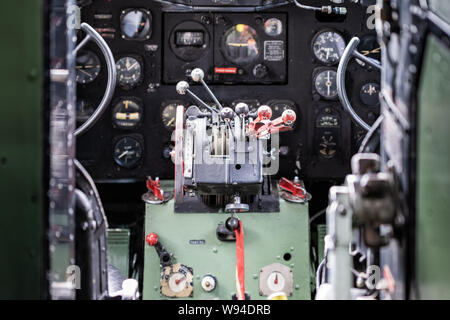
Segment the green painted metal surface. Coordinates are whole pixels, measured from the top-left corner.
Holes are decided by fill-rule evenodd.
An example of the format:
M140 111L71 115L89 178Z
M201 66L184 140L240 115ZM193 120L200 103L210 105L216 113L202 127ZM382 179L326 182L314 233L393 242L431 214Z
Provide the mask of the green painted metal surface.
M450 222L450 145L449 141L450 105L448 97L448 86L450 82L450 52L439 44L435 36L429 36L423 66L419 97L418 159L416 240L417 244L416 252L417 276L419 291L419 299L450 299L450 274L448 270L450 263L450 256L448 250L450 242L450 234L449 230Z
M2 116L0 118L0 201L2 205L0 216L0 225L2 229L0 243L1 262L0 267L0 299L35 299L43 297L44 289L43 252L44 247L43 206L43 117L42 91L43 87L43 59L42 46L43 36L42 1L15 0L15 1L0 1L0 30L2 42L0 73L0 108Z
M218 240L216 236L216 229L219 223L223 223L230 215L224 213L210 214L193 213L195 214L174 213L172 200L164 205L146 205L146 234L153 232L157 234L163 246L176 257L174 263L181 263L193 268L194 278L194 294L192 299L212 299L217 298L228 301L236 291L235 278L236 252L235 242L223 242ZM310 299L310 254L308 216L308 206L290 203L280 199L280 213L242 213L238 216L243 222L245 241L245 264L246 292L250 294L252 300L263 299L267 298L259 295L259 274L262 267L274 263L280 263L292 268L294 283L293 295L288 299ZM161 299L160 290L160 264L155 248L145 245L145 254L143 294L143 299ZM217 288L209 294L201 289L201 278L207 274L213 274L217 279ZM205 240L205 244L191 245L189 240ZM292 258L287 262L282 257L288 252Z
M120 270L124 276L128 277L129 271L129 256L130 234L130 229L108 229L107 232L108 264L112 265Z

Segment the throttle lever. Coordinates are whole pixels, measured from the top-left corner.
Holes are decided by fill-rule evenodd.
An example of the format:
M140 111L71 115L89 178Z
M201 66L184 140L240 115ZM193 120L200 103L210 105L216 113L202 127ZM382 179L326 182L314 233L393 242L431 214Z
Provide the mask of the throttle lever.
M164 247L159 240L158 235L155 233L151 233L146 236L146 241L148 245L154 247L160 259L160 263L163 267L172 265L172 256Z
M273 120L266 123L257 129L255 134L259 138L269 134L291 130L292 130L292 127L296 120L296 114L293 110L285 110L281 116Z

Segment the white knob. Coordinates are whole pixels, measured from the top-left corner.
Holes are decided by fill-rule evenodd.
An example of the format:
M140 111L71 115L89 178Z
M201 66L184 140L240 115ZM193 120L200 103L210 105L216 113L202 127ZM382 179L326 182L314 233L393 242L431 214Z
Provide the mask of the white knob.
M205 275L207 276L204 276L201 282L202 289L207 292L210 292L214 290L216 286L216 278L210 275Z
M199 68L195 68L191 73L191 77L194 82L199 82L204 79L204 72L203 70Z
M185 95L186 94L186 90L189 89L189 83L185 81L181 81L177 83L176 88L177 93L181 95Z

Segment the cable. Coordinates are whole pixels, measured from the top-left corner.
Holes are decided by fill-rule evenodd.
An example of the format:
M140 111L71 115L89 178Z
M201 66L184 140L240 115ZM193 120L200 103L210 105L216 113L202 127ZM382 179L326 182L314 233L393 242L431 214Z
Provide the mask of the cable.
M310 224L316 219L320 216L325 213L328 207L325 208L321 210L317 213L312 216L309 220L309 224Z
M293 0L293 1L297 7L307 10L318 11L323 12L321 13L331 14L346 15L347 11L346 7L336 7L328 6L316 7L304 5L299 3L298 0Z
M379 127L384 119L384 115L382 114L381 114L374 123L365 136L358 151L358 153L363 153L369 141L375 132Z
M324 258L321 263L320 263L316 272L316 292L321 284L321 277L322 271L326 263L325 258Z

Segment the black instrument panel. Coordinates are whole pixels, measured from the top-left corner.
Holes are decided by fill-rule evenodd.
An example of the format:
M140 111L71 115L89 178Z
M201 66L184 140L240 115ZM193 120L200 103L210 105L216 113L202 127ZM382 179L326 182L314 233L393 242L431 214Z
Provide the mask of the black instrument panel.
M297 122L293 131L281 134L280 177L298 175L306 179L331 179L342 178L349 172L349 161L362 139L364 131L352 122L340 105L335 93L335 72L344 45L355 35L365 39L361 53L375 56L379 50L373 42L374 31L367 29L366 22L368 16L364 7L354 4L347 4L348 15L343 19L324 22L318 20L314 12L300 9L290 5L257 12L235 13L222 8L221 12L178 12L157 2L140 0L117 2L99 0L82 8L82 20L93 26L105 38L115 57L120 73L113 101L97 124L77 140L78 157L97 180L144 180L148 175L173 179L173 164L169 155L173 145L171 137L174 126L174 109L179 103L188 106L195 103L186 96L179 96L174 89L178 80L189 80L187 75L195 66L205 70L206 80L223 105L232 107L242 100L255 110L259 105L268 104L276 111L291 108L297 112ZM365 121L372 123L379 111L376 101L379 73L354 60L349 65L347 77L347 89L350 100L358 113ZM87 83L78 83L78 116L81 123L101 99L106 82L104 63L98 50L93 44L85 48L99 57L101 67L97 75L87 77ZM191 89L207 102L211 102L203 88L192 84ZM90 69L86 63L79 68L89 73ZM90 60L96 68L98 61L90 56Z

